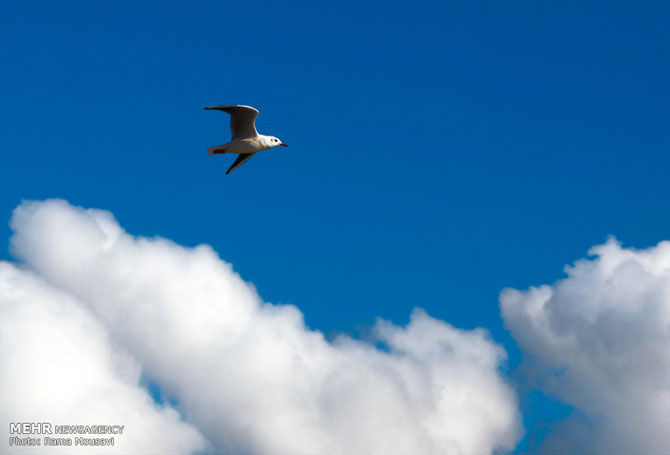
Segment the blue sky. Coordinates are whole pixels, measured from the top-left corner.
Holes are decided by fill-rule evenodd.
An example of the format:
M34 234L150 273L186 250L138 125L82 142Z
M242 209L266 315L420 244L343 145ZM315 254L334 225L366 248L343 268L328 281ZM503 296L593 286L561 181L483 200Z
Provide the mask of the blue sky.
M524 288L561 279L563 266L585 255L588 248L614 234L625 246L646 247L668 237L670 216L665 208L670 195L668 184L670 36L666 3L558 2L552 5L529 2L199 2L187 5L177 2L66 2L7 3L0 10L0 28L4 44L0 49L0 119L4 126L0 141L0 216L8 222L12 210L24 199L65 198L73 204L110 210L127 230L135 235L163 236L185 245L209 244L270 302L297 304L309 326L329 334L363 331L378 316L404 325L415 305L459 328L485 327L508 350L512 369L521 357L499 314L498 294L504 287ZM206 148L229 140L228 115L201 109L212 104L249 104L259 109L258 131L280 137L289 147L267 151L226 177L230 156L208 157ZM538 396L526 412L529 420L562 412ZM2 222L0 258L8 259L9 226Z

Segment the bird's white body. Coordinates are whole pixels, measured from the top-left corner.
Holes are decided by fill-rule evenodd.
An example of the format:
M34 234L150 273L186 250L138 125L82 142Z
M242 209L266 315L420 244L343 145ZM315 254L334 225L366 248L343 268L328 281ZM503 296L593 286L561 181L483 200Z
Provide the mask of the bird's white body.
M258 135L255 137L235 139L228 143L208 148L208 152L211 156L225 150L225 153L243 154L250 153L254 153L280 145L272 139L277 139L270 136Z
M282 141L275 137L258 134L255 127L255 122L258 112L255 108L249 106L237 105L223 105L204 108L207 110L219 110L231 114L231 129L232 137L230 142L225 144L208 148L208 153L212 155L229 153L238 154L238 157L226 173L227 174L241 165L251 158L257 152L278 146L286 146Z

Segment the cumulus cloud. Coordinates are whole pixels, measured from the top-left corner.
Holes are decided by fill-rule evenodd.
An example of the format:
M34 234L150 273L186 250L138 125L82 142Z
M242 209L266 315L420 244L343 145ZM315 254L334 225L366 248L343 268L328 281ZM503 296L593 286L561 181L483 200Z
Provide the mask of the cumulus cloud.
M513 448L520 434L516 395L498 371L507 354L482 330L462 331L415 309L409 324L402 328L380 319L373 330L380 347L344 336L330 342L319 332L306 328L301 312L294 306L268 304L206 245L187 249L162 238L137 238L125 233L109 212L76 208L63 201L27 202L16 209L11 224L15 232L11 242L13 254L37 275L81 303L96 317L82 338L106 331L113 345L137 358L146 374L174 399L180 412L210 441L216 453L259 454L448 454L481 455ZM67 370L85 378L89 370L82 365ZM59 318L70 320L70 310L63 309ZM34 418L24 408L21 415L25 420ZM58 393L46 388L44 396ZM193 450L183 444L183 454Z
M124 425L123 433L111 435L81 435L85 437L114 437L114 446L104 447L104 453L152 453L179 454L205 448L205 441L195 428L183 422L172 407L159 407L139 384L140 368L133 358L112 347L104 327L77 301L30 273L6 262L0 262L0 437L2 453L32 454L99 453L101 448L83 446L75 447L58 446L54 447L9 445L9 437L42 439L30 434L9 434L10 423L31 422L46 422L55 425ZM50 434L51 438L67 438L72 435Z
M573 267L566 268L567 277L551 286L532 288L524 292L509 289L502 291L500 300L503 319L527 357L524 370L529 379L548 394L556 396L576 409L575 416L563 422L544 444L541 451L545 453L632 454L666 455L670 446L670 315L670 241L645 250L624 249L612 238L606 244L594 247L590 252L595 258L579 260Z

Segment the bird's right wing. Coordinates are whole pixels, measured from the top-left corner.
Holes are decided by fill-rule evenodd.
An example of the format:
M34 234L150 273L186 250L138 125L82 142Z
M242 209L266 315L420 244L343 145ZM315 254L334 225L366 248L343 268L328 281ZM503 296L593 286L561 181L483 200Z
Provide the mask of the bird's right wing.
M258 110L250 106L238 105L224 105L220 106L205 107L205 110L220 110L229 113L231 116L231 122L230 124L232 136L232 140L256 137L258 134L255 125L255 120L258 114Z
M243 164L251 158L255 153L248 153L246 154L239 154L238 157L229 169L226 171L226 175L233 171L235 169Z

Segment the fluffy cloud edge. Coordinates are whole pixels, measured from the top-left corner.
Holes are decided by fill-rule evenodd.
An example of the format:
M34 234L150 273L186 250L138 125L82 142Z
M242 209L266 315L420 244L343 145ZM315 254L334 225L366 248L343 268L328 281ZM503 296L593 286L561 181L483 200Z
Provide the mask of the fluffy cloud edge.
M536 450L542 453L572 453L615 454L642 453L663 455L670 446L670 437L665 429L670 428L670 242L665 241L645 249L624 248L612 237L604 244L589 249L589 258L579 260L565 269L566 277L551 285L532 287L525 291L506 289L500 293L500 308L505 325L515 338L525 357L520 370L524 382L538 387L548 396L552 396L573 407L575 411L565 420L558 422L554 432Z

